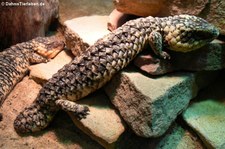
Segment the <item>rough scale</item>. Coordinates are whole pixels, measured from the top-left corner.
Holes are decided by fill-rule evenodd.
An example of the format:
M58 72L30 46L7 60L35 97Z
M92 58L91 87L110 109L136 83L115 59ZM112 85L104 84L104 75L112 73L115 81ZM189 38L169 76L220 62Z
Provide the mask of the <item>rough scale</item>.
M93 46L89 47L83 54L77 57L70 63L66 65L55 74L43 87L40 91L38 96L31 106L28 107L18 115L14 123L15 130L20 133L24 133L38 131L45 128L52 120L57 111L60 109L73 112L79 119L87 116L89 109L85 106L78 105L74 101L78 100L95 91L100 88L111 79L114 74L128 65L134 58L139 53L149 44L156 55L165 59L169 59L170 57L168 53L162 50L162 48L183 52L186 52L197 49L210 42L219 35L218 29L204 20L195 16L183 15L178 15L178 16L159 18L148 17L129 21L119 28L96 42ZM72 34L65 32L65 39Z
M29 41L17 44L6 49L2 52L0 54L0 108L7 96L16 84L27 74L29 65L31 64L38 63L47 62L49 58L53 58L58 52L62 50L64 46L64 42L62 41L57 40L55 36L51 36L53 37L39 37Z

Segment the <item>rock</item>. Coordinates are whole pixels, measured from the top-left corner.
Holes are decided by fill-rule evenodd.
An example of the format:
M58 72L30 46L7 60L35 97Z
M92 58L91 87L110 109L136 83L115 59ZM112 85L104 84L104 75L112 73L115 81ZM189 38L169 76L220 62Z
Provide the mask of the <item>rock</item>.
M198 15L202 17L219 28L220 32L220 34L225 35L225 20L224 22L225 18L225 1L223 1L211 0L201 12L201 13Z
M36 83L32 80L27 77L25 77L21 82L16 85L14 89L7 98L3 105L0 109L0 111L3 115L3 119L0 123L0 148L10 149L11 148L21 148L25 149L34 148L56 148L60 149L69 148L75 148L79 149L84 148L93 148L98 149L102 147L96 143L74 126L73 122L70 119L66 114L61 112L57 114L57 115L51 124L48 128L40 132L27 135L23 136L18 135L14 129L13 124L14 120L21 110L22 110L26 107L32 103L35 99L41 87L40 85Z
M59 14L61 22L65 22L64 21L79 17L97 15L108 15L113 9L113 4L111 0L103 0L105 1L99 0L85 0L79 1L63 0L59 0L60 3ZM92 23L91 25L93 25ZM88 26L87 24L86 26Z
M122 121L121 119L113 107L106 95L102 92L98 92L98 93L91 95L86 98L79 101L77 101L77 103L88 106L90 110L89 114L86 118L81 120L77 120L73 113L69 113L70 116L77 127L87 134L106 148L114 148L116 143L125 130L125 126Z
M222 70L221 72L215 81L209 86L201 92L199 94L197 98L196 97L197 102L199 99L215 99L220 102L224 104L225 106L225 93L223 89L225 88L225 70Z
M144 0L140 1L134 0L113 0L115 6L117 10L126 14L131 14L139 16L156 16L162 9L164 5L165 1L166 0L157 0L159 1L151 0Z
M195 135L189 131L184 129L180 126L177 124L176 123L167 134L161 138L159 142L156 146L155 149L190 149L204 149L204 146L199 138Z
M164 9L157 15L161 16L165 16L176 15L182 14L199 15L206 7L206 5L210 2L207 0L197 0L199 1L193 0L185 0L187 1L179 0L169 0L164 3Z
M207 100L197 102L191 105L182 115L187 124L195 130L203 141L207 146L209 148L216 148L221 149L225 147L225 119L225 105L222 104L212 99L205 99Z
M225 35L225 21L224 23L225 15L225 3L224 1L212 0L211 1L205 0L185 0L187 1L179 0L167 0L169 1L162 0L158 1L150 0L144 0L140 1L132 0L115 0L113 1L117 10L123 13L127 14L131 14L139 16L170 16L182 14L187 14L199 16L205 19L219 28L222 35Z
M121 115L126 122L131 128L138 136L147 137L156 137L160 136L165 133L171 124L176 118L188 105L190 100L195 97L199 89L208 84L209 78L215 78L214 72L209 72L208 74L202 73L178 73L170 74L166 76L156 77L146 76L140 73L136 72L136 70L130 68L123 71L114 77L110 83L104 88L106 92L112 102L119 111Z
M73 58L73 56L70 51L66 50L65 50L61 52L54 58L54 59L47 63L44 63L33 65L29 67L30 73L29 77L37 82L37 83L42 84L46 82L47 80L51 78L53 74L54 74L66 64L68 64Z
M189 130L180 125L178 124L180 123L174 123L164 135L160 137L156 138L147 138L139 137L131 132L130 131L126 131L121 138L117 145L120 149L128 149L126 148L133 149L148 149L146 148L153 149L200 149L204 149L204 146L200 139L199 139L197 135L193 134L192 131Z
M107 30L107 26L108 16L87 16L85 17L81 17L66 21L64 23L67 27L68 28L64 29L64 32L68 32L66 31L70 30L70 32L74 32L76 33L75 37L72 37L72 40L70 36L65 36L66 43L67 47L71 49L72 53L76 56L78 56L82 54L89 46L94 44L98 39L109 33L111 33ZM91 25L86 25L88 24L93 24Z
M103 37L105 35L109 33L111 33L107 30L107 26L108 16L84 16L86 17L81 17L70 20L68 20L64 22L67 27L71 29L79 35L79 36L83 41L83 42L88 44L89 46L94 44L98 39Z
M205 89L201 91L197 97L193 100L193 104L191 104L189 108L182 114L182 116L188 125L192 127L206 144L208 148L217 148L221 149L225 147L225 146L221 145L224 141L224 125L225 119L224 121L225 99L225 94L224 90L225 86L225 71L222 71L215 81L209 86Z
M188 0L184 1L180 0L167 0L169 1L162 0L158 1L150 0L144 0L140 1L132 0L115 0L113 1L117 10L124 13L129 14L131 14L139 16L166 16L180 14L187 14L198 15L205 7L208 2L207 0L202 0L198 1L192 0Z
M116 29L122 25L126 22L132 19L137 18L135 16L126 14L123 13L118 11L119 10L114 9L110 14L109 16L109 20L107 24L108 28L108 30L112 31Z
M178 69L173 66L172 60L174 60L173 56L172 59L168 61L168 60L161 59L153 56L151 55L154 55L151 51L151 54L147 53L137 56L134 60L134 64L143 71L148 73L152 75L162 75L167 73L172 72L177 70Z
M224 35L225 35L225 21L224 23L225 17L225 3L224 1L210 0L212 1L205 0L201 0L197 1L193 0L188 0L184 1L180 0L170 0L166 2L166 7L160 12L159 16L165 16L183 14L189 14L199 16L205 19L209 22L213 24L217 27L219 28L221 34Z
M148 50L143 55L139 56L134 60L134 64L142 70L152 75L161 75L166 73L175 71L180 70L196 71L211 70L209 71L216 70L220 70L224 68L225 68L225 42L220 41L218 40L214 40L213 42L208 45L205 46L198 50L186 53L184 53L169 51L171 58L170 60L165 60L152 56L154 54Z
M126 19L127 15L118 11L115 9L110 13L109 18L109 20L107 24L108 30L112 31L114 30L123 24L127 21L129 20Z

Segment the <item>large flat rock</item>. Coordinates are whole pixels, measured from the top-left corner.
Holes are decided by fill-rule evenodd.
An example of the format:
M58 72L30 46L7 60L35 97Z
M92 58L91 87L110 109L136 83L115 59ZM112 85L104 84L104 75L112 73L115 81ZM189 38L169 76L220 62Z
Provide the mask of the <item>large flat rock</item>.
M214 99L209 99L207 100L195 103L192 105L182 114L184 119L188 124L190 126L198 133L201 138L209 148L216 148L220 149L225 148L225 120L225 105L222 104L213 100Z
M182 115L187 124L193 129L195 130L195 131L201 138L207 146L209 148L216 148L221 149L225 148L225 131L224 127L225 119L224 113L225 107L225 94L224 90L225 86L225 71L218 76L216 81L211 85L199 93L198 97L195 98L192 104L188 108Z
M103 94L95 94L92 96L81 100L81 102L88 105L91 111L89 116L85 119L79 121L70 113L71 118L74 122L79 128L105 147L112 148L121 135L125 130L125 128L120 118L113 108L111 103L109 99ZM85 44L88 46L92 44L97 40L110 32L107 30L107 26L108 16L90 16L88 17L81 17L66 21L65 24L67 27L76 33L77 37L73 39L74 43L77 49L82 49L78 46ZM30 67L30 78L34 79L37 82L42 84L46 82L54 74L61 68L72 60L71 51L63 51L55 58L48 63L35 65ZM79 43L75 41L79 38ZM71 49L72 51L75 49ZM83 52L79 51L81 53Z
M211 0L206 6L203 11L199 13L199 16L203 17L205 19L219 28L220 32L220 34L225 35L225 14L224 16L225 12L225 1L223 1Z
M93 94L93 95L79 101L77 102L79 103L88 105L91 111L87 118L80 121L75 118L71 113L69 114L72 119L77 127L81 128L80 129L91 137L105 147L109 148L113 148L115 145L115 143L119 138L125 130L125 127L121 119L108 98L104 93L96 93L98 94ZM57 72L64 64L69 63L71 59L71 58L70 54L69 56L65 51L60 53L57 57L48 63L35 65L30 67L30 78L34 79L37 82L43 84L50 78L51 78L53 74Z
M79 17L95 15L108 15L112 11L114 7L113 6L112 0L90 0L59 0L60 5L59 6L59 12L60 20L63 22L67 20Z
M140 1L134 0L113 0L115 6L117 10L127 14L133 14L139 16L156 16L161 11L162 11L165 6L164 3L166 2L163 0L157 0L159 1L151 0L144 0Z
M83 42L89 44L87 45L92 45L100 38L109 33L110 33L107 28L108 16L99 16L96 15L92 16L87 16L83 17L75 18L71 20L68 20L64 22L66 26L72 30L72 31L76 32L83 41Z
M199 1L191 0L184 1L180 0L167 0L169 1L161 0L156 1L154 0L143 0L139 1L135 0L113 0L113 1L115 5L116 9L124 13L129 14L133 14L139 16L164 16L180 14L189 14L198 15L205 7L205 6L208 2L207 0L203 0Z
M109 32L107 29L108 16L98 16L94 15L96 16L89 16L81 17L70 20L65 21L64 24L67 27L62 27L62 31L64 35L66 43L66 45L72 52L75 56L79 56L80 55L85 51L86 51L89 46L94 44L97 40L101 38L105 35L109 33Z
M139 1L135 0L114 0L114 2L116 9L126 14L133 14L139 16L170 16L183 14L187 14L199 16L205 19L219 28L221 34L225 36L225 23L224 21L225 17L224 12L225 14L225 3L224 1L212 0L211 1L205 0L198 0L200 1L192 0L185 0L187 1L179 0L166 0L168 1L161 0L157 1L153 0L143 0Z
M37 82L37 83L42 84L46 82L47 80L51 78L53 74L57 73L58 70L62 68L62 67L70 62L73 58L73 56L70 51L66 50L65 50L61 52L53 59L49 61L51 62L45 63L44 63L33 65L29 67L30 73L29 77Z
M120 117L114 108L107 96L102 92L98 92L97 94L94 94L86 98L79 101L77 102L83 105L87 105L90 109L90 113L86 118L81 120L77 120L75 116L71 113L69 113L70 116L77 127L78 127L87 134L106 148L114 148L116 143L125 130L125 126L122 121Z
M191 149L204 149L204 146L199 138L188 130L186 130L181 126L177 124L175 124L167 134L160 139L159 144L158 142L155 148L156 149Z
M123 118L126 122L137 135L144 137L157 137L162 135L168 129L172 122L176 119L177 115L181 113L188 105L190 100L196 96L199 89L206 85L211 80L208 78L215 78L214 73L178 73L170 74L166 76L156 77L146 76L142 74L137 72L133 69L126 69L114 77L108 84L105 88L105 90L112 102L117 108Z
M43 84L45 82L54 74L61 68L66 64L67 64L72 60L74 56L72 54L77 55L78 52L80 54L84 51L79 51L81 50L81 46L84 44L88 46L92 45L96 41L100 38L109 33L108 29L107 31L107 26L108 16L85 16L87 17L74 18L76 19L68 20L64 23L68 28L76 33L77 37L73 39L74 43L77 46L73 46L72 52L71 54L70 50L65 50L58 54L54 59L47 63L37 64L38 65L33 65L29 67L30 71L30 77L39 83ZM79 42L76 42L76 39L79 39Z
M169 149L205 149L204 145L197 135L193 133L189 130L183 125L178 124L180 123L175 122L163 136L156 138L147 138L139 137L136 135L130 132L126 131L123 136L118 143L118 147L121 149Z
M3 105L0 109L0 111L3 115L3 119L0 123L0 148L5 149L22 149L20 148L26 149L35 148L33 149L44 148L53 148L64 149L66 148L71 149L91 148L98 149L102 147L93 140L76 128L70 118L63 112L58 113L53 121L50 126L46 129L40 132L27 135L23 136L18 135L14 129L13 124L14 120L21 110L30 105L36 97L41 87L40 85L36 83L32 80L27 77L25 77L21 82L16 85L14 89L7 98Z

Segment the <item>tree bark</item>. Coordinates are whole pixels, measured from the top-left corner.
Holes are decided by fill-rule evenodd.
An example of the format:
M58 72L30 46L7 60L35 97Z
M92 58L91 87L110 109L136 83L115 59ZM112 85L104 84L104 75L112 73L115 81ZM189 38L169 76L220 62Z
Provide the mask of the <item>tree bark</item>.
M45 33L48 29L51 23L52 22L58 18L58 12L59 4L58 0L0 0L0 50L2 50L12 45L29 40L38 36L45 36Z

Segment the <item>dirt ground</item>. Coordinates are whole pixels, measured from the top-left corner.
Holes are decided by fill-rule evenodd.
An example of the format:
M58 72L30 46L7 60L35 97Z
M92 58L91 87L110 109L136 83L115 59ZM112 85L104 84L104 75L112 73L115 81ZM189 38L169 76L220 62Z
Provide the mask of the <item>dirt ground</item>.
M94 149L98 149L102 148L102 147L82 132L75 126L70 118L66 113L61 111L57 115L54 120L48 128L38 133L30 134L25 136L21 136L16 133L14 129L13 124L15 118L21 110L30 104L35 98L41 86L37 84L32 80L27 77L25 77L14 89L8 97L0 110L3 115L3 119L0 123L0 149L17 149L21 148L25 149L29 149L34 148L32 149L48 148L55 149L53 148L61 149L65 148L72 149L90 148Z
M0 121L0 149L17 149L21 148L26 149L38 149L43 148L58 149L69 148L74 149L87 148L98 149L102 148L99 144L94 141L88 136L86 135L76 127L68 115L64 112L59 112L55 119L48 128L41 132L22 136L16 133L13 127L13 123L15 118L19 113L21 111L33 101L37 95L41 86L37 84L32 80L27 77L25 77L14 89L7 98L0 111L2 113L3 117L2 121ZM95 0L91 1L87 0L78 1L74 0L59 0L60 4L60 10L59 14L61 21L63 21L77 17L89 15L107 15L113 10L113 5L111 0ZM0 118L1 120L1 114Z

